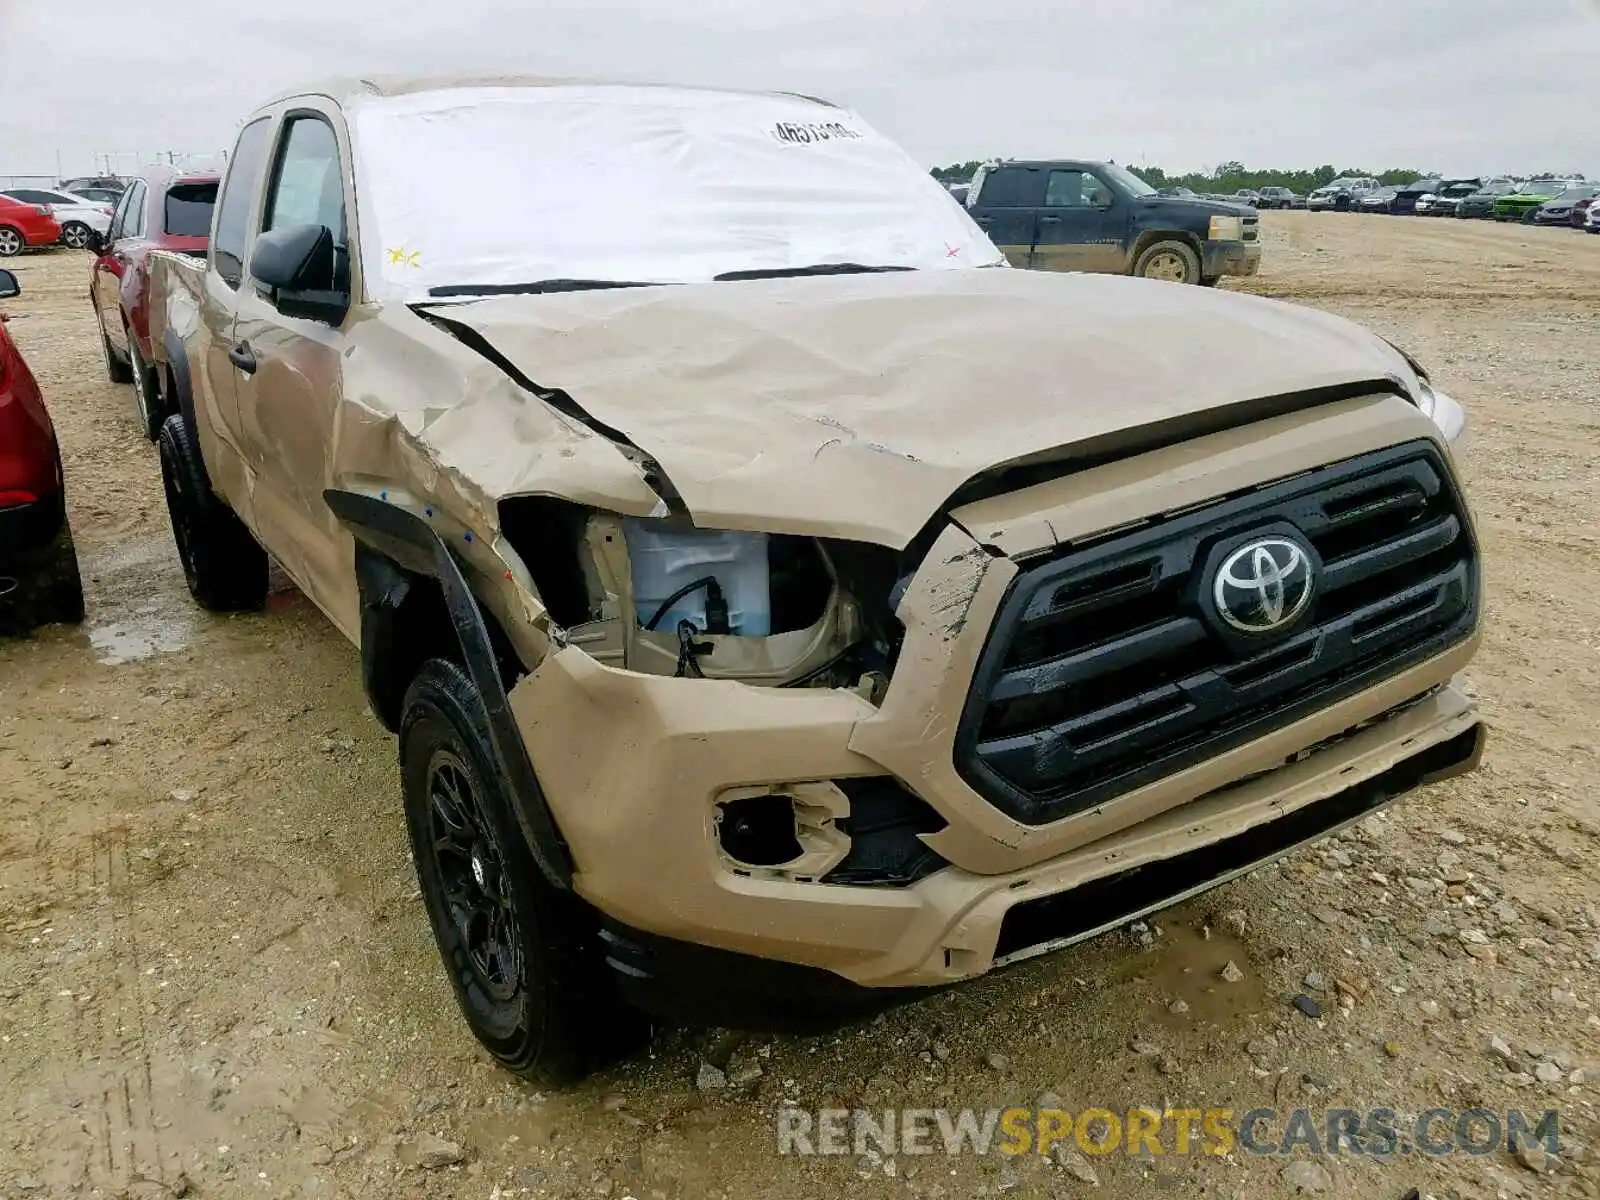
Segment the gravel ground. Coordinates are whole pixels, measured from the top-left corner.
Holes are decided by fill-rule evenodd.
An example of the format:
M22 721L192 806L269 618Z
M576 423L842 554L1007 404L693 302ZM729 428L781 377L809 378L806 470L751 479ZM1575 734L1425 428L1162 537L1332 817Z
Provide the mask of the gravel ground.
M309 603L282 585L266 612L219 620L191 608L170 547L154 449L136 434L130 390L106 383L87 297L87 259L64 251L21 258L11 330L39 376L59 426L91 617L0 649L0 1196L684 1197L1193 1195L1253 1199L1307 1192L1357 1198L1600 1195L1595 1106L1600 1097L1600 811L1596 798L1600 665L1600 237L1485 223L1273 212L1265 215L1266 272L1245 287L1355 317L1413 351L1469 410L1475 427L1463 460L1487 552L1490 622L1469 682L1495 728L1482 771L1413 795L1379 819L1158 919L821 1039L734 1038L703 1030L664 1030L647 1053L568 1093L543 1094L495 1070L464 1031L431 942L406 849L392 742L366 713L354 653ZM1067 1107L1388 1107L1405 1116L1431 1108L1560 1109L1561 1156L1361 1154L1316 1160L1224 1155L778 1157L774 1130L780 1105L992 1108L1040 1098Z

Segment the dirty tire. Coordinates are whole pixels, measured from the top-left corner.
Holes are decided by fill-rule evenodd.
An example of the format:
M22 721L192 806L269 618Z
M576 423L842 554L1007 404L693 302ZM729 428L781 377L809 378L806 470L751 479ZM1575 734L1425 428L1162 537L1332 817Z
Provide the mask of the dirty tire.
M21 232L12 226L0 225L0 258L14 257L22 252L26 244L25 240Z
M173 533L189 590L196 602L209 611L225 612L259 608L265 601L268 585L268 556L241 521L211 489L199 451L182 416L174 414L162 424L158 440L162 476Z
M143 359L133 332L128 330L128 370L133 386L137 424L149 440L154 441L158 438L165 418L165 411L154 370Z
M1203 277L1199 280L1200 286L1211 287L1215 287L1220 281L1221 276L1212 276L1208 277Z
M74 543L69 526L64 518L60 531L47 549L37 556L37 561L0 572L0 635L15 636L47 624L78 624L85 618L85 603ZM7 583L15 583L9 591Z
M1201 264L1199 256L1191 247L1181 241L1167 240L1155 243L1142 252L1135 264L1133 274L1139 277L1191 284L1201 282Z
M72 249L82 250L88 247L93 230L81 222L73 221L63 225L60 240L62 244Z
M97 314L97 323L101 336L102 350L107 378L114 383L124 384L132 382L133 378L132 370L128 363L117 356L105 332L103 321Z
M497 768L481 700L464 670L453 662L431 658L408 689L398 738L404 802L418 881L436 941L464 1018L482 1045L511 1073L548 1085L570 1084L643 1044L649 1032L646 1018L623 1005L605 967L595 912L577 898L550 885L533 860L514 814L508 789Z

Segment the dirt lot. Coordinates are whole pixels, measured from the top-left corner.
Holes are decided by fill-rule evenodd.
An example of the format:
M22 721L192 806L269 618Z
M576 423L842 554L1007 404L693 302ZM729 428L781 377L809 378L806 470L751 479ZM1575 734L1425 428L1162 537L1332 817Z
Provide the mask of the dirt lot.
M1354 316L1413 351L1470 410L1475 430L1464 460L1487 552L1491 622L1469 682L1495 727L1482 771L1413 796L1357 832L1165 915L1147 931L1116 934L827 1038L733 1040L710 1031L664 1030L643 1056L567 1094L541 1094L492 1068L459 1021L418 900L401 818L393 743L366 713L353 652L308 602L281 586L265 613L215 620L190 606L171 551L154 450L135 433L131 392L106 382L86 294L87 260L64 251L13 261L25 289L10 326L54 406L89 596L89 623L0 647L0 1195L747 1197L1054 1195L1282 1197L1301 1185L1349 1198L1599 1195L1600 964L1600 237L1457 221L1267 213L1265 271L1249 289ZM1560 1109L1569 1145L1561 1171L1543 1176L1509 1156L1342 1155L1313 1170L1258 1156L1107 1156L1060 1165L1033 1157L778 1158L773 1130L779 1105L981 1108L1029 1102L1054 1092L1065 1108L1383 1106L1407 1115L1431 1108ZM720 1090L699 1086L705 1056L737 1081ZM1321 1005L1319 1020L1289 1006L1299 992ZM1230 986L1216 976L1230 958L1246 976Z

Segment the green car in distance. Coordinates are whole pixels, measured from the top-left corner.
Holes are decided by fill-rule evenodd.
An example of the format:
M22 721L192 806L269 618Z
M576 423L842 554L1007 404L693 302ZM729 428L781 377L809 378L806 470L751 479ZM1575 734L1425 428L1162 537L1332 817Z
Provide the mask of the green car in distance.
M1541 179L1528 181L1514 191L1498 198L1494 203L1493 216L1496 221L1532 220L1532 216L1542 205L1568 189L1579 185L1581 181L1567 180Z

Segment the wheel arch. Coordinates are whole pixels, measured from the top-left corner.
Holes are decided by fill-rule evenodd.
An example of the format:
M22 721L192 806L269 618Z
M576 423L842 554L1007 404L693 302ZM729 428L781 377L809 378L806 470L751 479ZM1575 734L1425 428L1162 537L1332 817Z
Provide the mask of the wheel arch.
M356 539L356 572L361 594L361 644L363 683L375 713L388 729L398 730L405 691L427 657L452 657L466 669L483 704L498 767L513 798L517 819L534 859L553 887L571 890L572 860L550 811L526 747L510 709L507 685L515 659L504 631L474 595L459 564L431 526L411 512L370 496L331 488L323 494L331 510Z
M170 386L170 391L163 390L161 397L168 411L180 414L192 435L199 434L193 395L192 380L185 343L176 331L168 329L163 336L163 348L166 354L166 362L159 364L162 384Z
M1177 241L1188 246L1203 260L1203 245L1198 235L1190 231L1171 229L1158 229L1142 231L1136 239L1130 255L1129 264L1130 271L1135 268L1140 257L1155 244L1165 241Z

